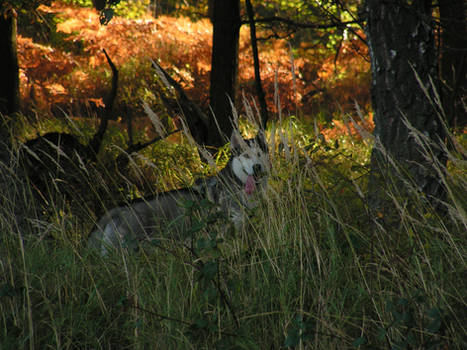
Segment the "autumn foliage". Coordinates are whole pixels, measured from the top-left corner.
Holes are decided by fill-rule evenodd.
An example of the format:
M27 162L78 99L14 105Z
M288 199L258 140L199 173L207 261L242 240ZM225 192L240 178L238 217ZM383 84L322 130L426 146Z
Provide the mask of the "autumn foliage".
M211 53L212 25L207 19L194 22L184 17L177 18L166 16L155 18L148 15L136 20L116 17L106 26L100 25L98 12L94 9L77 7L55 1L50 7L40 6L39 11L54 15L59 19L55 29L64 36L66 45L45 46L34 42L30 38L19 36L18 41L19 56L21 71L21 91L24 110L36 109L55 112L58 107L75 115L82 114L85 109L102 106L104 97L110 88L110 69L102 52L105 48L121 73L116 115L124 117L125 111L132 110L142 117L141 101L148 100L157 109L158 102L154 73L150 68L150 59L156 59L186 90L189 96L206 109L208 100ZM269 108L276 115L296 115L308 117L319 117L321 122L329 122L346 112L353 112L356 102L365 111L369 104L369 64L354 51L356 46L365 54L365 47L356 41L344 41L337 53L319 49L301 47L293 51L287 40L271 40L260 41L259 48L263 83ZM239 78L239 96L251 101L255 94L253 61L248 28L243 26L240 37ZM238 103L240 110L243 103Z

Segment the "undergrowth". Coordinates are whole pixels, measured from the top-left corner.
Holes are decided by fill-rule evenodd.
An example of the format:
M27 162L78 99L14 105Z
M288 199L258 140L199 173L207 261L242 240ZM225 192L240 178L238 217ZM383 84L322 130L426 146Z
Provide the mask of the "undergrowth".
M60 117L57 106L76 116L86 115L82 105L101 105L110 88L110 70L102 50L106 50L119 71L119 90L114 108L114 116L126 120L128 111L134 111L137 116L141 110L141 100L149 99L152 108L164 108L161 100L154 95L158 90L153 87L154 73L149 69L148 58L156 60L185 90L188 95L208 113L209 87L212 44L212 24L207 18L195 20L184 17L159 16L155 18L143 13L148 1L121 1L119 7L129 13L121 13L104 26L100 25L99 12L88 7L92 2L88 0L53 1L50 6L41 6L38 10L42 18L47 18L47 28L40 42L36 37L39 30L25 25L19 27L22 35L18 37L18 54L20 70L22 111L51 112ZM292 47L287 40L259 40L261 74L268 107L272 112L278 112L275 99L279 96L282 109L320 117L320 123L328 123L342 115L341 111L353 113L355 100L366 110L369 105L369 63L356 53L355 48L365 56L366 49L362 43L355 39L344 40L339 47L339 54L320 45ZM239 93L248 96L255 96L253 60L250 43L250 34L247 26L242 26L239 41ZM269 37L269 33L258 28L258 37ZM280 96L275 94L276 89L280 92Z
M103 258L85 249L85 242L94 220L91 216L79 215L70 207L51 204L49 216L31 215L21 220L16 216L15 203L5 200L0 219L0 349L34 348L81 349L139 348L172 349L274 349L286 348L309 349L462 349L466 347L465 261L467 244L465 195L467 187L464 163L453 156L444 180L453 192L446 197L446 211L441 216L421 198L412 198L413 206L398 205L399 225L390 227L380 226L366 203L366 191L370 144L347 136L333 142L311 132L292 118L269 129L272 166L269 187L245 230L224 234L225 218L213 213L210 203L185 203L186 216L201 213L186 234L193 242L192 248L172 239L147 243L137 252L119 251ZM156 186L161 190L190 183L190 177L204 173L195 156L190 166L185 166L181 160L170 155L180 154L181 147L165 143L154 146L156 165L146 158L137 166L160 170L153 182L165 181L175 174L188 174L183 180ZM32 189L12 179L11 193L2 194L4 198L21 198L27 204L35 202ZM103 176L89 179L89 191L103 186ZM2 173L12 175L9 168L3 168ZM34 214L38 207L28 206Z

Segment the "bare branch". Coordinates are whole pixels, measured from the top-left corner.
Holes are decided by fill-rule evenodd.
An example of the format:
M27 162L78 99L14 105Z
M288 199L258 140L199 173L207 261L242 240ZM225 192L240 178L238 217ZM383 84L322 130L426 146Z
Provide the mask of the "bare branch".
M90 142L88 147L90 151L88 156L95 158L99 151L102 141L104 135L106 131L108 123L112 113L113 107L117 93L118 85L118 71L116 67L110 58L105 49L102 49L105 55L108 63L112 71L112 81L111 90L108 97L106 98L104 111L99 125L98 130Z
M359 34L349 25L355 24L362 25L363 21L361 20L341 21L333 17L331 23L319 23L319 24L303 22L297 22L293 20L283 17L277 16L270 16L272 17L267 17L256 19L255 18L254 22L259 24L272 23L276 22L284 24L287 26L296 30L299 29L315 29L324 30L334 28L342 28L346 29L350 31L364 43L366 44L366 40ZM242 21L241 24L248 24L250 21Z

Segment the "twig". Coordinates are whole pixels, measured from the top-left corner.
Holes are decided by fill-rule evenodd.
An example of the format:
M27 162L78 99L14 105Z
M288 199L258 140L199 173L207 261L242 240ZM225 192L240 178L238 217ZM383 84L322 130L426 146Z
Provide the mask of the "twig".
M180 323L188 326L192 327L196 326L196 324L191 322L189 322L175 318L160 314L151 310L148 310L137 305L130 305L130 307L138 310L156 317L161 319ZM237 335L238 334L229 333L221 330L220 332L222 335L236 337Z
M160 140L164 139L173 134L181 131L180 129L176 129L172 131L163 136L157 136L151 140L143 143L139 142L135 144L132 144L124 151L128 154L135 152L137 152L143 149Z

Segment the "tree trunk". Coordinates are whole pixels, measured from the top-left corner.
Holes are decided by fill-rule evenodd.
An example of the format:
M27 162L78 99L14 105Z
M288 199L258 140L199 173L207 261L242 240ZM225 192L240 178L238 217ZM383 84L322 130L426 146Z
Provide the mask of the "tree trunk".
M16 13L12 8L0 13L0 78L0 114L8 115L19 111L19 71L17 55L16 27L17 19Z
M265 129L269 116L264 92L261 81L260 66L259 56L257 44L256 29L254 15L253 7L250 0L246 0L246 6L249 19L250 29L250 35L253 55L255 76L255 85L260 106L260 116L261 114L260 127L261 129Z
M10 138L10 127L9 118L4 117L10 115L19 111L19 70L17 57L16 32L17 15L13 9L8 9L4 11L0 6L0 86L0 162L8 165L10 162L11 149Z
M239 0L217 0L213 2L212 14L213 28L213 41L210 92L210 103L216 122L211 114L210 136L209 134L208 144L212 146L219 146L224 145L226 141L225 136L230 137L233 128L231 119L232 113L231 101L235 104L235 98L237 81L238 59L239 32L240 26L240 7ZM219 134L217 125L219 125L220 132Z
M464 0L439 0L439 8L441 28L441 72L443 105L449 126L453 128L462 130L467 124L467 117L465 108L467 91L467 24L466 20L467 16L466 9L467 7Z
M32 219L37 219L34 204L24 180L24 174L22 169L18 164L15 152L13 152L11 142L11 132L12 120L19 109L19 69L17 55L17 15L14 10L0 5L0 191L2 195L0 201L0 216L2 220L2 231L0 235L17 234L22 236L27 232L31 232Z
M413 190L404 187L407 179L432 200L436 200L443 192L439 177L434 166L435 161L446 162L440 149L435 146L433 150L434 158L430 160L426 159L422 146L408 126L404 122L404 118L416 130L429 138L434 145L443 139L443 129L435 108L431 105L420 84L433 96L432 81L436 90L438 86L438 71L430 0L402 0L395 2L385 2L378 0L367 0L366 7L368 17L366 31L370 53L372 75L371 96L374 113L375 128L374 132L375 140L371 161L372 173L369 186L371 207L379 211L389 210L386 205L392 201L386 197L386 189L384 185L391 181L402 196L405 190ZM393 167L392 159L398 166Z

